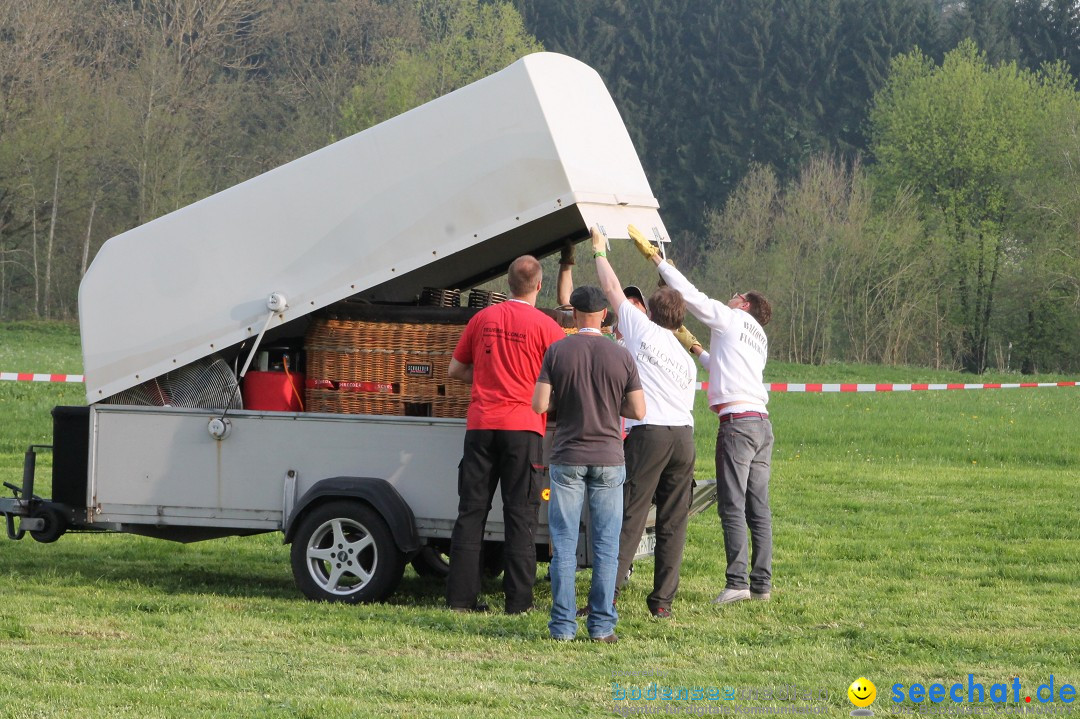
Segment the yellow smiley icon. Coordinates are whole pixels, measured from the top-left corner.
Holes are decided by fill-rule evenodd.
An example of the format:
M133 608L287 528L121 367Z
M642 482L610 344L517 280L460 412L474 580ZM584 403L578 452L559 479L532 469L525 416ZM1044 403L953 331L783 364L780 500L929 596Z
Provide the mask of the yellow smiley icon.
M541 496L543 501L550 501L550 488L546 488L542 490Z
M864 677L860 677L849 686L848 693L849 700L856 706L861 708L865 708L872 704L876 698L876 688L874 684Z

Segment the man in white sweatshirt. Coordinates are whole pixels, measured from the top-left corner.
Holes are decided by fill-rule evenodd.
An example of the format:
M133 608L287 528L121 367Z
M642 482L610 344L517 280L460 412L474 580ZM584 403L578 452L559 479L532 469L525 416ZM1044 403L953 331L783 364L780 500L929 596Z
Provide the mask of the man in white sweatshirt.
M772 537L771 514L768 495L771 457L774 439L767 410L768 394L763 385L763 372L767 359L768 342L763 328L771 318L771 305L760 292L735 293L727 303L711 299L701 292L672 265L662 260L656 248L631 226L630 235L639 251L656 265L665 283L682 294L689 312L710 329L708 366L709 376L708 400L711 410L718 414L719 424L715 453L719 512L724 534L727 564L725 589L712 601L723 604L749 599L768 600L771 592ZM753 546L748 576L748 527Z
M693 410L697 372L693 359L684 350L674 333L682 324L687 307L680 294L670 287L657 288L645 306L639 287L623 287L605 254L606 237L594 226L591 235L598 279L605 296L618 315L618 327L624 343L637 364L646 404L645 417L625 420L627 434L624 444L626 467L624 512L620 541L617 589L624 585L646 525L651 506L655 504L655 553L653 590L645 600L652 616L663 619L672 617L672 606L678 587L692 493L695 454Z

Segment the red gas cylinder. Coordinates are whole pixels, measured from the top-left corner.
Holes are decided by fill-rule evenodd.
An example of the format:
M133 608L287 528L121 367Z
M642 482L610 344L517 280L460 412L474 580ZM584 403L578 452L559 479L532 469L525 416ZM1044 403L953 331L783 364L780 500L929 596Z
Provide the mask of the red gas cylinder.
M304 387L304 375L293 372L263 371L250 371L244 376L242 393L244 409L279 411L302 411L302 394Z

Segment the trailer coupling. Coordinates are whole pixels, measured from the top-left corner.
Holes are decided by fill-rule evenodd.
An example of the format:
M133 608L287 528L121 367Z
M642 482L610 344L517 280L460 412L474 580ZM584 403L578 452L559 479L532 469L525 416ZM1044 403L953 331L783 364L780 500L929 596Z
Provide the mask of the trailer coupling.
M66 525L63 515L42 498L34 494L34 486L37 451L52 451L52 445L30 445L24 456L22 487L4 481L4 486L12 491L13 498L0 498L0 512L5 516L8 539L21 540L28 530L37 541L55 541L63 532ZM20 518L16 529L16 517Z

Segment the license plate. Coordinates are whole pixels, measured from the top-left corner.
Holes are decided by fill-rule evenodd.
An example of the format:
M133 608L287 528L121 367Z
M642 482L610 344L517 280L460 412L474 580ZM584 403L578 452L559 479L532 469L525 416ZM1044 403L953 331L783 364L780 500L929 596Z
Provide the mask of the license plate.
M635 557L653 556L654 555L656 539L654 533L646 532L642 537L638 546Z

